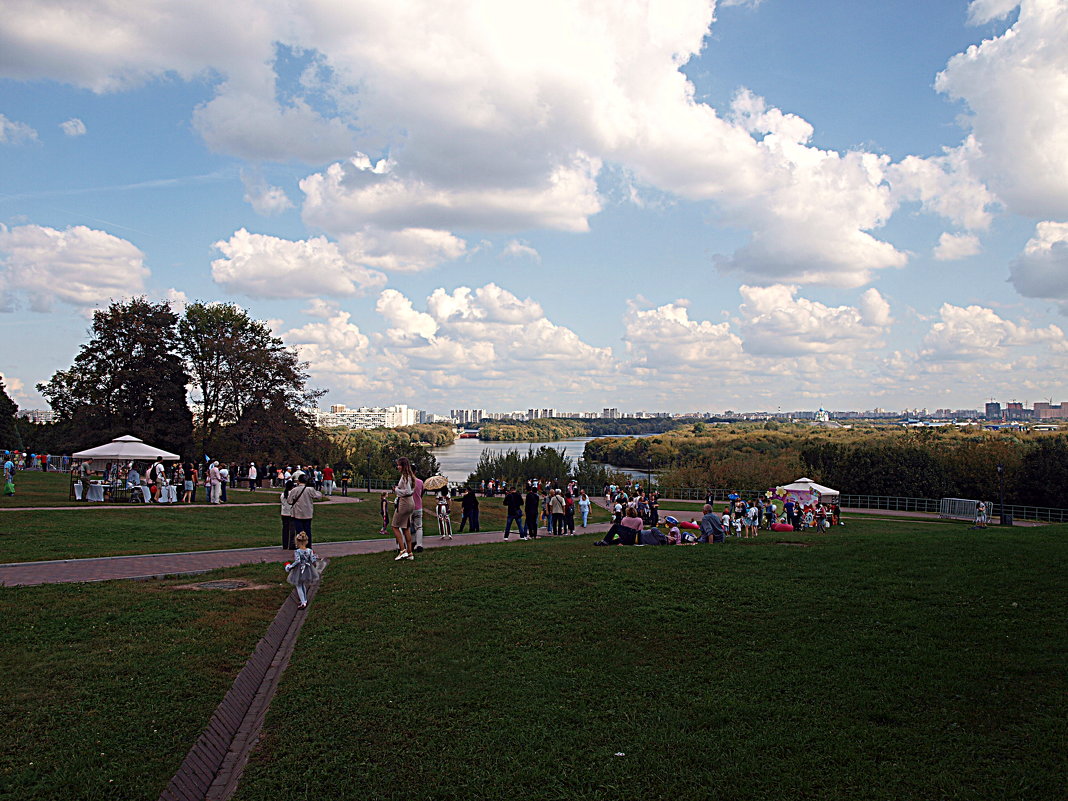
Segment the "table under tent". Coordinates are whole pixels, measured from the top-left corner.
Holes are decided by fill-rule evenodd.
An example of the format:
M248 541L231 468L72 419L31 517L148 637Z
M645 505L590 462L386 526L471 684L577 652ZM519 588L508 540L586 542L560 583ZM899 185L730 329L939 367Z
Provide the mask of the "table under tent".
M85 486L71 474L70 497L80 501L87 492L87 500L101 502L107 499L114 501L142 500L148 502L151 498L151 492L147 486L117 480L118 465L132 464L141 475L159 458L172 462L180 459L179 455L154 447L131 435L125 435L116 438L107 444L72 454L73 460L88 461L94 472L100 471L110 462L115 469L107 482L94 480ZM161 502L177 502L177 489L173 487L161 488ZM168 490L164 495L162 489Z

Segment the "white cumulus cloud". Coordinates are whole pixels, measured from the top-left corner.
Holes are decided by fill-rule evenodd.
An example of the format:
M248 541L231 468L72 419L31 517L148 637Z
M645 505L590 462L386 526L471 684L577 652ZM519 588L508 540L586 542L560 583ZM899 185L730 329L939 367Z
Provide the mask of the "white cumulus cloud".
M1066 305L1062 307L1068 310L1068 223L1049 221L1037 223L1034 235L1026 244L1022 253L1011 263L1010 280L1021 295L1059 301Z
M979 238L973 234L955 234L944 231L940 236L939 241L933 252L934 258L939 261L953 261L979 254L982 250Z
M342 236L339 241L350 257L371 267L392 272L412 272L426 270L446 262L455 260L465 255L467 246L464 240L447 231L422 228L409 228L393 231L385 230L372 226L366 226L361 232Z
M63 230L36 225L23 225L10 228L0 226L0 309L11 311L23 296L34 311L50 311L57 301L83 309L104 305L111 299L118 299L142 292L150 270L143 265L143 253L132 243L103 231L77 225Z
M939 311L939 321L934 323L924 338L920 356L929 361L940 363L985 361L994 369L1001 369L1009 363L1008 349L1047 343L1058 345L1065 343L1064 331L1054 324L1043 328L1034 328L1024 322L1018 323L1002 318L992 309L976 305L961 307L944 302ZM1016 366L1020 363L1014 359L1012 363Z
M506 258L523 258L532 260L536 262L541 262L541 257L537 250L533 247L517 239L511 239L500 252L500 256Z
M20 122L11 120L4 115L0 113L0 144L20 144L38 140L37 131L31 126Z
M225 257L212 261L212 276L215 282L230 290L261 298L304 298L319 295L359 295L382 286L386 280L384 275L346 257L335 244L322 237L294 241L266 235L251 233L241 228L227 240L216 242L214 246Z
M1049 0L1024 0L1013 31L956 56L939 78L938 89L969 104L972 138L942 154L895 163L889 157L860 149L839 151L815 147L813 125L743 89L729 109L718 110L700 100L682 68L706 47L714 47L715 1L622 0L608 10L600 0L548 0L535 4L463 0L444 6L431 0L363 4L165 0L141 7L91 0L74 5L10 0L0 35L0 77L61 80L100 91L121 91L163 75L214 81L215 96L193 111L193 125L212 149L254 160L304 161L315 166L302 182L302 220L336 239L385 231L586 231L606 202L597 182L625 175L629 193L661 193L710 204L717 220L750 232L749 243L715 262L751 284L821 284L860 288L881 271L904 266L908 256L879 233L902 202L912 201L970 231L986 226L995 203L987 183L1014 209L1044 208L1041 218L1062 220L1068 165L1064 142L1064 7ZM973 22L1005 15L1009 3L981 0L969 6ZM285 196L273 190L249 195L265 212L285 208ZM400 259L391 269L422 269L419 260Z
M936 89L964 102L971 112L967 120L977 145L976 152L969 157L977 174L987 182L1012 212L1043 218L1068 218L1068 127L1063 123L1068 109L1068 5L1058 0L1022 0L1020 4L987 0L971 4L970 11L972 21L983 22L1002 17L1019 4L1020 16L1008 31L954 56L935 80Z
M892 322L889 305L877 290L869 289L862 295L859 307L843 306L832 307L797 295L797 285L779 285L756 287L743 285L739 290L743 300L739 308L739 327L746 353L768 356L794 356L812 354L851 354L857 351L880 347L888 325Z
M250 204L257 213L267 217L279 214L292 207L292 203L283 189L279 187L269 185L262 173L256 170L241 170L241 179L245 189L244 200Z
M303 208L304 221L336 235L361 230L368 222L386 228L424 227L434 229L466 227L505 229L538 227L574 231L588 231L588 217L601 210L595 179L600 167L600 161L578 154L569 164L557 166L540 178L525 185L493 185L455 188L414 177L404 178L390 170L377 170L367 164L366 157L357 157L345 163L334 163L323 172L311 175L301 181L300 187L306 196Z
M66 136L71 137L78 137L86 134L87 130L83 121L78 118L72 118L58 125Z
M643 310L635 301L629 301L624 318L625 333L623 337L630 362L637 367L669 371L678 367L690 367L705 371L725 359L735 359L742 355L741 339L732 332L728 322L717 323L690 319L688 309L681 301Z

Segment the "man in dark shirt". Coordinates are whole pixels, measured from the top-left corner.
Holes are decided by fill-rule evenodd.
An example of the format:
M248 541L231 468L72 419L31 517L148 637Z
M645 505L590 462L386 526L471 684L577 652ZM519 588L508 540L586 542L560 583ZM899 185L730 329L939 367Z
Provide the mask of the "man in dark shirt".
M538 519L540 514L541 498L534 484L528 490L525 501L526 534L529 539L537 538Z
M462 533L464 529L465 523L469 525L471 533L480 531L479 522L479 505L477 497L473 488L468 488L466 493L461 500L462 515L459 527L458 532Z
M513 520L515 521L518 527L520 540L526 540L527 538L522 517L522 513L524 501L523 497L513 486L507 489L503 502L503 504L507 509L507 517L504 535L506 541L509 537L510 531Z
M719 515L714 512L711 504L705 504L703 507L704 514L700 523L701 536L699 541L709 543L723 543L725 535L722 519Z

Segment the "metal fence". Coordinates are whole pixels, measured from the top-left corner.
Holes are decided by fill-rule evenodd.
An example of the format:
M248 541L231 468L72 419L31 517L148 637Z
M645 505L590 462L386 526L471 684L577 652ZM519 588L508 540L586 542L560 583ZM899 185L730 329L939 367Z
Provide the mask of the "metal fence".
M850 494L840 494L840 505L846 508L940 514L942 499L915 498ZM709 490L704 488L660 486L655 488L663 498L704 502L710 493L715 502L726 501L729 495L735 492L745 499L763 498L766 490L720 488ZM1044 522L1068 522L1068 509L1062 509L1006 504L1003 510L1017 520ZM371 491L391 491L397 480L372 478L369 483ZM354 490L367 490L368 478L361 477L352 479L349 486ZM987 503L990 510L989 519L994 522L999 519L1002 511L997 504ZM450 482L450 488L464 489L469 485L465 482ZM602 488L585 488L592 494L600 495ZM471 483L472 488L479 489L478 483Z
M840 505L846 508L940 514L942 499L918 498L848 494L842 493L840 497ZM1005 504L1004 511L1016 520L1044 522L1068 522L1068 509ZM706 500L710 490L697 488L658 487L661 497L683 500ZM724 501L732 491L747 499L763 497L766 490L743 490L715 489L710 491L715 501ZM1002 509L997 503L987 503L990 509L989 520L996 521L1001 517Z

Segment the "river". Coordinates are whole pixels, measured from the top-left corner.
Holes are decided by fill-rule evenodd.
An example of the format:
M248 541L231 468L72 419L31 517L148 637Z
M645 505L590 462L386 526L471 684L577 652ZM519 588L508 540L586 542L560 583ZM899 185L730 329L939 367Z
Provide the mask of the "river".
M593 437L576 438L546 442L504 441L482 441L478 439L457 439L453 445L429 449L438 461L441 474L446 475L450 481L464 481L474 471L483 451L488 450L494 453L501 453L516 449L525 454L529 447L535 450L543 446L548 446L565 452L565 456L575 461L582 457L585 446ZM644 471L607 466L636 477L645 477Z

